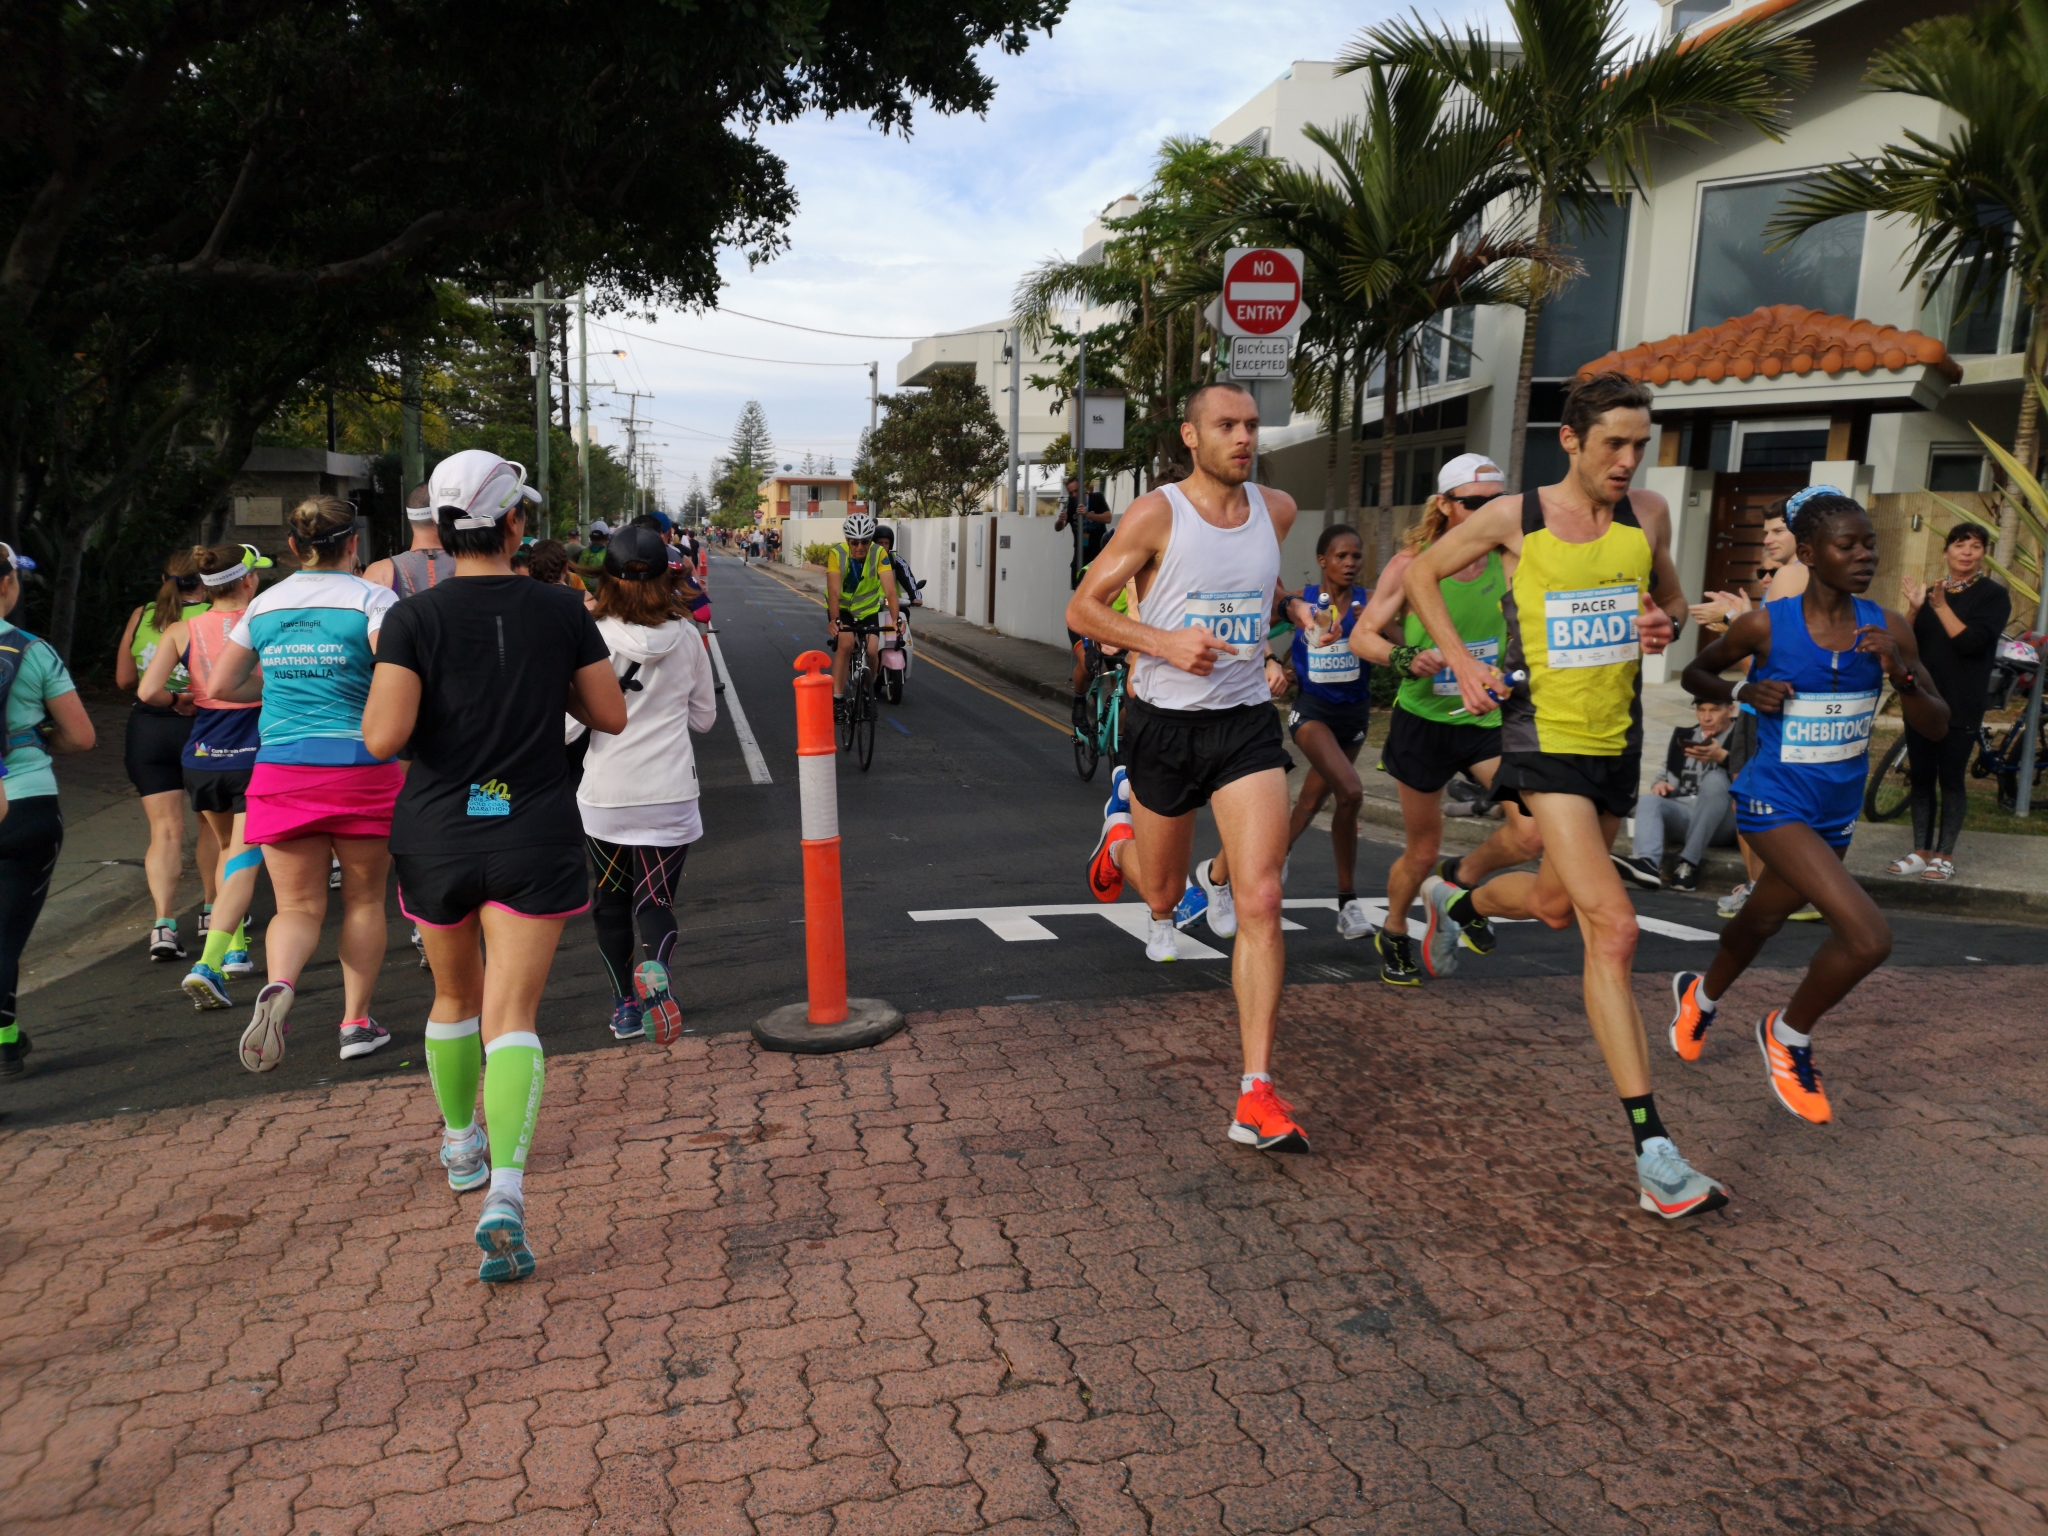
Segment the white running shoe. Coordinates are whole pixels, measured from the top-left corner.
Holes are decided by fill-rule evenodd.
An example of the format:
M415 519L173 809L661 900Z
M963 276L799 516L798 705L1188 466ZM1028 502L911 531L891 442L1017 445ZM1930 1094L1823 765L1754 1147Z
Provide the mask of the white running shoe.
M1165 919L1154 917L1149 922L1148 937L1145 951L1147 959L1157 963L1176 962L1179 958L1177 943L1177 931L1170 917Z
M266 1072L275 1068L285 1057L287 1021L296 994L289 983L279 981L267 984L258 994L251 1021L241 1036L239 1051L240 1062L251 1072Z
M1196 868L1196 878L1200 888L1208 899L1207 922L1213 934L1220 938L1233 938L1237 930L1237 922L1231 889L1228 883L1216 884L1211 877L1211 861L1202 861Z
M1725 1186L1697 1171L1686 1161L1669 1137L1648 1138L1637 1157L1639 1180L1639 1204L1645 1210L1669 1220L1719 1209L1729 1203Z
M160 920L153 924L148 947L149 959L154 962L180 960L187 957L187 952L179 941L177 924L174 920Z
M1459 925L1449 916L1449 906L1464 893L1463 888L1431 874L1423 881L1419 894L1428 911L1428 919L1420 956L1425 971L1432 978L1442 978L1454 973L1458 966Z
M1374 931L1374 924L1362 899L1354 897L1339 909L1335 926L1340 937L1347 940L1353 940L1368 936Z
M444 1130L440 1155L452 1190L462 1192L488 1182L490 1175L487 1140L481 1127L473 1122L464 1132L450 1133Z

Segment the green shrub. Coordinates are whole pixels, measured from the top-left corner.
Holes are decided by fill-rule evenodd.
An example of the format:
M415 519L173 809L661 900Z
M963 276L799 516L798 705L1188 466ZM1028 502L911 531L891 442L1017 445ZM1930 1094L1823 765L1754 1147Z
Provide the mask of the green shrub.
M843 549L842 545L826 543L805 544L802 551L804 564L821 566L825 564L828 554L835 549Z

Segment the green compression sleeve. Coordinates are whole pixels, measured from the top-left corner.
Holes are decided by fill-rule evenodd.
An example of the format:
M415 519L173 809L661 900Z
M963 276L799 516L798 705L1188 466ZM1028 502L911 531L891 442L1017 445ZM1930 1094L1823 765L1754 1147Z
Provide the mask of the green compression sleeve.
M474 1125L477 1093L482 1070L479 1017L450 1022L429 1021L426 1027L425 1051L433 1090L448 1130L463 1131Z
M543 1054L537 1033L515 1032L499 1036L486 1046L487 1067L484 1084L484 1100L492 1169L522 1169L534 1135L543 1092L544 1074Z

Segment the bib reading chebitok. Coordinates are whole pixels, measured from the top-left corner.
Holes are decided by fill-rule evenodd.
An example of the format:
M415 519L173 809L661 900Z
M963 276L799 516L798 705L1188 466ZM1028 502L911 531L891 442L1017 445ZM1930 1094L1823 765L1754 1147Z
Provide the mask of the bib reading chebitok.
M1500 645L1498 637L1466 642L1466 648L1473 657L1488 666L1498 668ZM1453 668L1447 665L1431 676L1431 692L1437 696L1454 697L1462 693Z
M1183 627L1203 627L1231 646L1234 659L1241 661L1258 661L1264 653L1266 640L1266 616L1263 594L1256 589L1239 591L1189 592L1184 599Z
M1847 761L1863 756L1868 750L1879 694L1875 692L1851 695L1830 694L1787 698L1781 710L1780 760L1787 763L1816 764Z
M1544 596L1548 668L1561 669L1601 667L1636 662L1640 655L1637 625L1641 604L1638 587L1634 583L1567 591L1547 591Z

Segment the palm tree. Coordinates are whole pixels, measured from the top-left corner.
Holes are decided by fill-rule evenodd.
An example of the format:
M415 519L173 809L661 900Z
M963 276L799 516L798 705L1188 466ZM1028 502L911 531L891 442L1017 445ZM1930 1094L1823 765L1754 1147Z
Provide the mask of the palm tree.
M1433 317L1454 306L1521 302L1528 270L1567 270L1570 263L1526 234L1486 225L1487 210L1512 201L1525 184L1521 168L1502 150L1502 136L1490 113L1469 97L1453 98L1448 82L1436 72L1369 65L1364 117L1304 132L1332 163L1332 175L1270 161L1241 179L1239 196L1225 214L1278 243L1298 244L1327 275L1322 286L1347 308L1352 386L1362 396L1366 375L1376 363L1384 369L1379 505L1391 505L1395 465L1392 447L1403 383L1414 352L1436 333Z
M2031 473L2039 459L2040 387L2048 357L2048 0L2007 0L1970 14L1935 17L1907 27L1875 57L1865 81L1871 90L1925 96L1964 120L1942 143L1907 130L1907 145L1886 145L1876 158L1830 167L1784 203L1768 232L1783 242L1834 216L1868 212L1903 217L1917 230L1906 282L1929 275L1936 284L1959 272L1958 314L1980 295L1997 295L2012 274L2032 318L2013 459ZM2010 562L2018 526L2017 503L2008 495L2000 520L1998 558Z
M1713 126L1732 121L1779 139L1790 89L1808 78L1810 49L1768 21L1737 20L1694 38L1637 44L1621 0L1506 0L1515 40L1506 47L1469 28L1462 38L1430 30L1420 17L1365 29L1339 59L1340 73L1380 65L1424 69L1465 93L1498 125L1502 150L1521 167L1534 243L1544 250L1556 243L1564 217L1591 212L1603 189L1618 204L1646 186L1653 142L1672 132L1705 138ZM1538 265L1528 275L1524 332L1513 406L1508 484L1521 482L1539 314L1560 269Z

